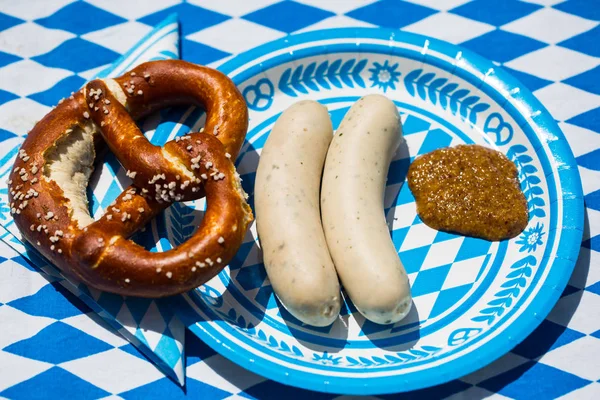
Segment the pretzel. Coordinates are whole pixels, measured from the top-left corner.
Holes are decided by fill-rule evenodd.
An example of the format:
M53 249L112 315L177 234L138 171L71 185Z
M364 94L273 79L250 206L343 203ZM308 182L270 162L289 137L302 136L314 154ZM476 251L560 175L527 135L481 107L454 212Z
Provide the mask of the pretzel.
M40 121L28 135L20 150L9 179L9 200L14 220L26 239L68 275L74 275L87 284L101 290L128 296L163 297L187 291L204 283L221 271L237 251L253 218L233 163L244 140L248 124L247 108L241 95L231 80L217 71L178 60L146 62L119 78L92 81L63 101ZM207 210L197 231L189 240L167 252L151 253L127 238L173 202L195 200L206 195ZM88 211L86 188L92 172L96 149L104 143L114 152L133 182L116 200L99 220L94 221ZM204 129L170 141L162 147L152 146L133 121L164 107L191 103L201 105L208 115Z

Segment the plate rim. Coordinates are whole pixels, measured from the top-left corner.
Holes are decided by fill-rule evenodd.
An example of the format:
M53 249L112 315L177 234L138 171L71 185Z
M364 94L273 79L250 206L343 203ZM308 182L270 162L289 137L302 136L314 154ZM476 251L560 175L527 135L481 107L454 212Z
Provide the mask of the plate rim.
M561 184L562 191L557 199L562 199L564 205L561 217L562 221L568 220L572 222L566 229L573 230L572 234L562 238L557 244L557 254L551 262L549 275L523 314L505 328L506 341L492 340L478 349L486 357L478 356L475 362L471 357L466 363L464 355L446 363L456 372L439 373L436 380L426 379L407 381L400 376L377 377L361 379L342 377L329 377L325 382L321 376L284 367L266 360L256 360L248 350L237 346L226 346L199 325L210 321L199 321L188 327L192 332L218 353L240 366L265 377L284 384L315 391L354 395L372 395L394 393L423 389L457 379L493 362L508 352L529 335L543 321L555 304L566 286L575 266L583 233L583 191L577 165L571 149L559 126L547 110L524 85L509 73L490 61L460 46L419 34L380 28L335 28L292 34L238 54L216 68L227 75L252 60L276 50L284 50L294 45L322 40L339 39L377 39L397 42L422 44L424 53L432 46L439 52L451 57L459 55L471 68L484 75L492 70L498 82L512 93L507 102L522 106L517 109L537 110L529 116L532 126L542 129L553 136L553 140L540 138L540 142L546 142L553 156L559 156L564 163L558 178ZM561 244L569 240L565 249ZM435 369L444 369L443 363ZM560 268L553 266L558 263L562 264ZM526 318L522 318L527 314L533 314ZM470 76L474 73L467 71Z

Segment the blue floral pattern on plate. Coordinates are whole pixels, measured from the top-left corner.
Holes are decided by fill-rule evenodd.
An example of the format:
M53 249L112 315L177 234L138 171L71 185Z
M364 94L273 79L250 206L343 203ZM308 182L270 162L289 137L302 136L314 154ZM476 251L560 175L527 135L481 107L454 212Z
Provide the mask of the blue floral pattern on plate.
M390 65L387 59L383 64L377 63L379 62L374 62L373 67L368 70L372 73L369 79L372 83L371 87L376 87L380 89L385 93L389 89L396 90L396 84L399 80L401 73L397 71L399 65L398 63Z

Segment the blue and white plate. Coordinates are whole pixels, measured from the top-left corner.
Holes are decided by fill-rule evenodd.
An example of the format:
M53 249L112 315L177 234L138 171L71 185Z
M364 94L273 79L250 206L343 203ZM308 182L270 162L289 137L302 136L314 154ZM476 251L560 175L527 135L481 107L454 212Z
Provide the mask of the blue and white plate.
M401 114L406 142L390 167L384 204L392 238L410 278L415 303L409 316L399 323L383 326L366 321L347 301L338 320L330 327L316 328L302 324L283 309L274 296L263 263L254 225L233 261L218 277L185 297L195 319L192 331L215 350L247 369L283 383L314 390L348 394L378 394L407 391L439 384L476 370L506 353L524 338L545 318L566 285L578 254L583 228L583 205L581 185L576 164L566 140L550 115L525 87L494 64L456 46L418 35L379 29L338 29L294 35L265 45L231 59L219 68L237 83L250 108L250 130L236 164L253 205L253 185L260 152L278 115L295 101L315 99L328 106L335 128L354 101L369 93L383 93L395 102ZM520 236L507 242L491 242L444 233L429 228L418 218L413 196L404 181L409 164L418 154L463 143L475 143L499 149L515 162L530 211L530 224ZM153 251L163 251L181 243L195 231L205 205L203 201L173 205L134 240ZM157 145L202 126L204 119L199 109L167 110L142 122L148 138ZM97 218L130 181L114 156L110 156L92 179L91 209Z
M335 129L350 106L362 95L381 92L395 102L401 115L407 148L398 153L390 168L385 198L385 209L393 241L409 275L415 305L407 318L396 324L383 326L366 321L348 301L339 319L330 327L316 328L302 324L283 309L276 300L264 268L254 225L233 262L217 277L188 298L202 320L192 330L214 349L243 367L283 383L314 390L350 394L377 394L407 391L435 385L465 375L499 358L523 339L545 318L566 285L578 255L583 226L583 201L579 173L567 142L551 116L526 88L494 64L456 46L418 35L375 29L338 29L294 35L262 46L238 56L219 67L237 83L250 108L250 130L237 164L252 205L255 174L261 150L277 117L294 102L306 99L317 100L328 107ZM503 151L518 167L521 183L529 205L530 223L519 237L503 242L491 242L436 231L426 226L417 215L414 199L404 180L409 164L414 157L441 147L473 142Z

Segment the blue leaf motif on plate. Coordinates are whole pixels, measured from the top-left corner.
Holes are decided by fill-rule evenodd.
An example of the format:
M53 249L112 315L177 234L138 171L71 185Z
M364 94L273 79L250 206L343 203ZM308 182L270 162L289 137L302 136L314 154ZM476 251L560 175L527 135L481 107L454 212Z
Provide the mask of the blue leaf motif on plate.
M470 96L463 100L461 104L460 105L460 114L463 119L467 119L469 109L473 107L473 105L477 103L478 102L480 98L477 96Z
M390 354L383 355L383 358L378 356L366 357L362 356L357 358L349 356L344 357L345 364L351 367L367 367L383 365L394 365L407 363L413 361L422 360L433 356L442 350L442 348L431 346L424 346L420 348L413 348L403 352L399 352L392 355Z
M316 62L314 62L310 64L305 68L302 78L302 80L306 86L310 89L314 91L319 91L318 87L312 79L310 79L314 72L316 67Z
M300 349L296 346L292 346L291 348L292 352L298 356L302 357L303 355L303 354Z
M465 89L460 89L458 83L448 83L448 78L437 78L434 72L423 73L423 69L417 69L406 74L403 80L406 90L413 97L417 96L425 101L429 100L434 105L439 105L442 109L450 111L454 116L458 113L463 120L468 120L473 124L477 123L478 114L488 109L490 105L486 103L481 103L479 96L469 96L471 90Z
M187 240L194 232L194 210L180 203L174 203L170 208L170 223L172 239L175 245L178 246Z
M302 74L302 70L303 69L299 68L294 71L294 72L291 77L290 83L295 90L304 94L307 94L308 92L301 83Z
M437 93L435 92L439 91L442 86L447 82L447 78L438 78L433 81L428 87L428 92L430 100L434 105L436 105L437 99Z
M506 154L509 159L514 162L518 169L519 173L519 178L523 192L528 203L528 208L531 219L536 218L542 218L546 216L545 208L546 203L543 197L544 191L539 185L542 179L537 176L538 171L537 167L533 165L533 158L526 154L528 149L524 145L517 144L510 147ZM526 248L522 248L522 251Z
M487 307L479 311L479 315L471 319L474 322L483 322L491 325L497 317L501 316L512 304L514 299L520 295L522 289L527 286L527 278L532 275L532 266L538 265L535 256L528 255L517 261L510 267L512 271L505 277L505 281L501 286L503 289L494 294L495 299L488 302Z
M258 328L250 322L247 322L245 318L241 315L238 316L236 310L231 307L227 313L219 310L215 310L219 316L242 332L249 336L262 342L268 346L283 353L298 357L304 357L303 353L298 347L289 345L285 342L272 335L267 336L263 330Z
M344 83L345 85L350 87L353 88L354 86L353 80L349 78L350 74L350 71L355 62L354 58L349 60L343 64L342 68L340 70L340 78Z
M329 90L333 87L342 88L345 86L352 88L357 86L365 88L365 83L359 75L366 66L367 60L363 60L357 63L355 59L350 59L345 61L341 59L330 61L326 60L322 62L313 62L307 65L302 64L285 70L279 79L277 86L282 92L291 97L296 97L300 94L308 94L309 90L318 91L325 89Z
M327 77L331 83L335 86L342 89L342 85L336 76L339 68L341 64L341 60L335 60L337 61L332 62L329 68L328 67Z
M426 84L430 81L435 77L435 73L427 73L420 77L417 82L417 91L422 100L426 100L427 98L426 88Z

